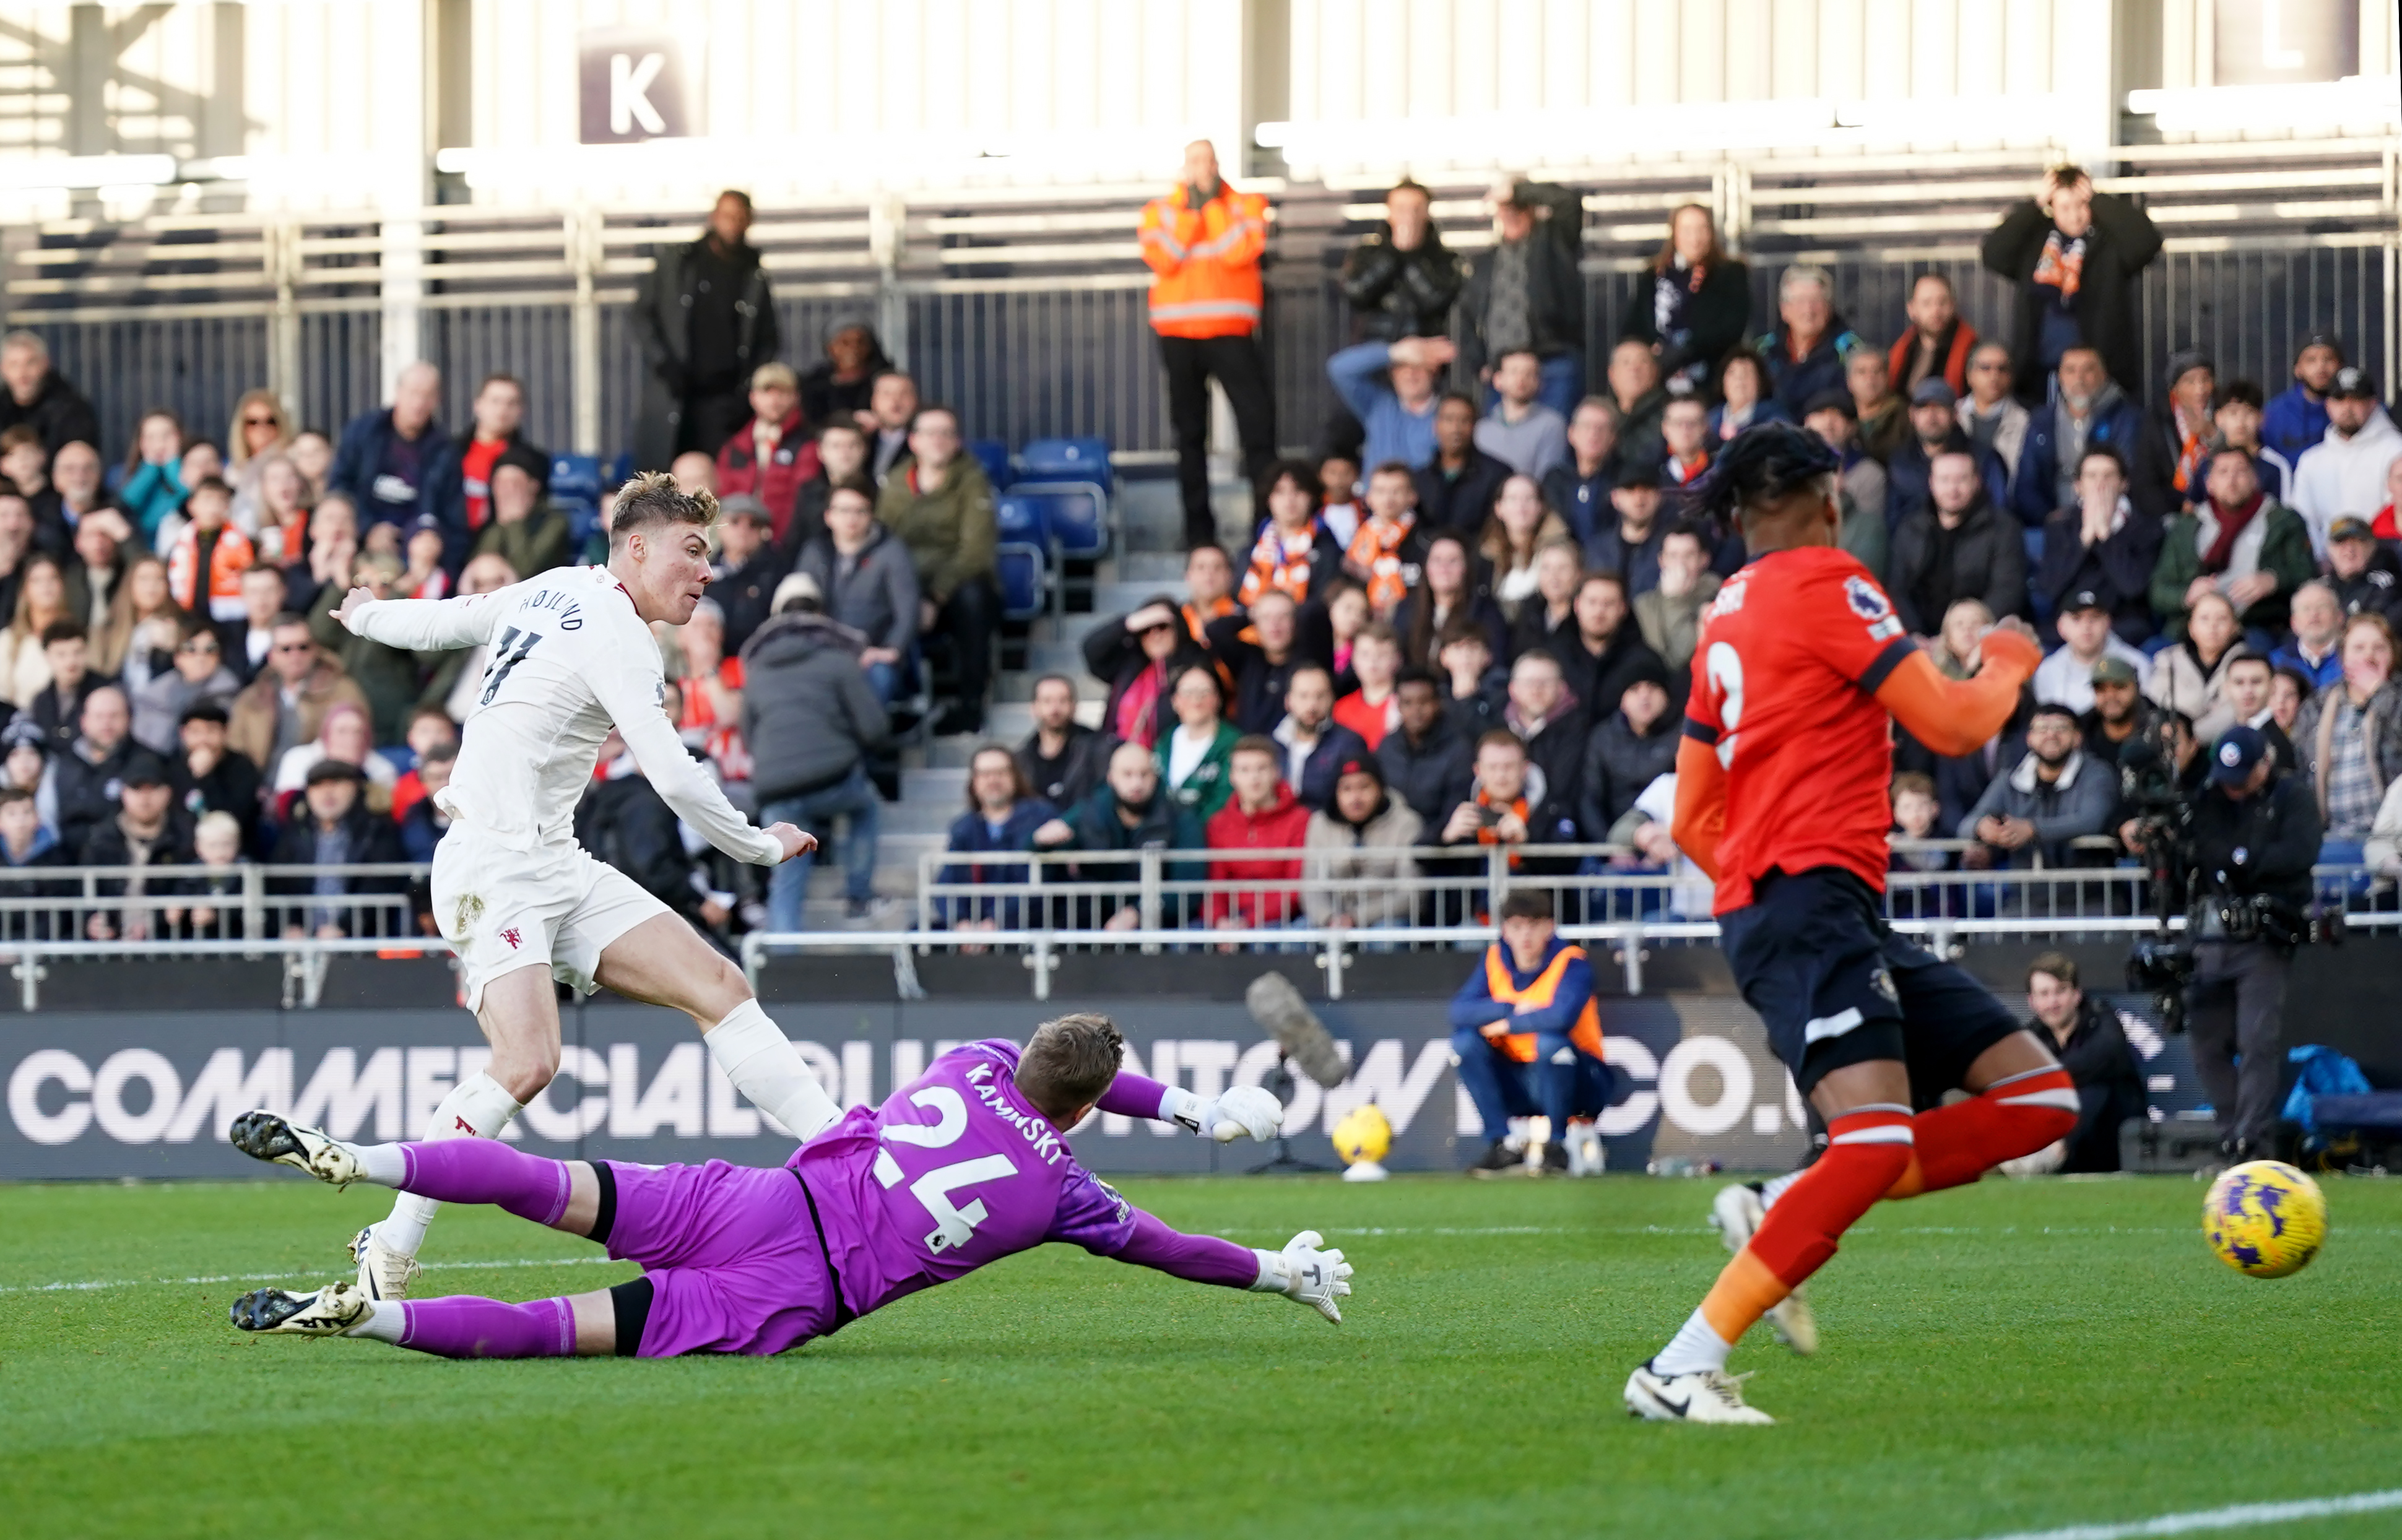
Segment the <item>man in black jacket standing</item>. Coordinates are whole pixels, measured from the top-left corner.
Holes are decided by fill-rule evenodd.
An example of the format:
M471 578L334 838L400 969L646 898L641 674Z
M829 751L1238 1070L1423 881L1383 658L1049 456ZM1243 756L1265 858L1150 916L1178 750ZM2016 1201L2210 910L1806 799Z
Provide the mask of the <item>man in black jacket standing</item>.
M1460 362L1481 380L1489 379L1492 365L1510 351L1531 351L1539 355L1542 383L1537 399L1567 418L1583 393L1586 377L1584 282L1579 268L1583 220L1582 198L1576 190L1553 184L1515 181L1498 186L1493 193L1496 241L1475 259L1462 300L1469 326Z
M712 455L751 414L746 390L752 368L780 355L778 319L758 253L745 239L752 221L752 203L746 193L731 189L719 196L702 239L664 251L638 291L632 317L647 366L636 434L637 469L665 469L679 453L695 450Z
M2084 170L2065 164L2048 172L2036 197L2015 203L1981 242L1982 266L2017 286L2017 297L2010 339L2019 398L2032 407L2043 402L2045 388L2065 351L2080 345L2096 350L2110 376L2131 398L2142 394L2139 313L2132 285L2161 249L2161 235L2141 208L2125 197L2097 193Z
M46 453L52 456L66 444L79 441L99 448L102 435L92 405L55 369L46 341L35 332L20 329L0 339L0 431L24 423L40 433Z
M2216 1109L2223 1153L2236 1162L2271 1153L2284 1058L2279 1038L2295 928L2302 925L2312 898L2311 872L2319 848L2320 828L2313 791L2305 777L2282 774L2263 735L2248 725L2228 728L2209 751L2208 783L2193 803L2190 831L2196 855L2194 890L2216 908L2227 901L2266 900L2272 915L2256 939L2231 939L2206 915L2197 928L2196 970L2185 992L2198 1075Z
M1386 215L1346 256L1340 279L1352 312L1352 341L1397 341L1410 337L1446 337L1451 312L1464 277L1462 262L1445 246L1430 217L1430 194L1426 187L1406 177L1385 196Z

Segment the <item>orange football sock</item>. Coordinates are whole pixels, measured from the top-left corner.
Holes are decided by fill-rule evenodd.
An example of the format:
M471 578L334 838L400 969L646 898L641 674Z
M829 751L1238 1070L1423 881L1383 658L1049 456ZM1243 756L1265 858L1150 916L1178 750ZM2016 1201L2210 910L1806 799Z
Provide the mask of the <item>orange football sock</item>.
M2039 1150L2075 1130L2080 1104L2067 1071L2054 1066L2027 1072L1995 1082L1977 1096L1924 1113L1913 1121L1914 1143L1909 1164L1884 1196L1903 1199L1969 1183L2000 1162Z

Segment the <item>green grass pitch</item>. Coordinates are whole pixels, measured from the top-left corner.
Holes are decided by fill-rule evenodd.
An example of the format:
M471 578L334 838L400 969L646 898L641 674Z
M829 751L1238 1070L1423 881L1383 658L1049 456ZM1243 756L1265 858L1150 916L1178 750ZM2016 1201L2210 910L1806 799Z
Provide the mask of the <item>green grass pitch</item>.
M1755 1330L1734 1360L1775 1429L1639 1425L1621 1410L1622 1379L1689 1312L1724 1256L1701 1223L1712 1185L1641 1178L1480 1184L1430 1176L1364 1188L1322 1180L1128 1181L1127 1195L1176 1225L1272 1246L1301 1227L1323 1229L1357 1263L1356 1294L1339 1328L1284 1300L1194 1286L1056 1246L1007 1261L780 1358L453 1364L370 1343L238 1337L225 1316L244 1278L333 1276L342 1238L383 1205L369 1189L337 1195L296 1178L246 1185L0 1187L0 1519L9 1535L1595 1535L1946 1540L2402 1485L2402 1184L2334 1181L2328 1249L2297 1278L2263 1284L2220 1267L2199 1239L2200 1185L2172 1178L1983 1185L1875 1210L1814 1286L1825 1351L1805 1363ZM427 1289L524 1299L596 1287L631 1274L589 1246L485 1208L450 1208L433 1232ZM2392 1512L2240 1532L2335 1540L2395 1533Z

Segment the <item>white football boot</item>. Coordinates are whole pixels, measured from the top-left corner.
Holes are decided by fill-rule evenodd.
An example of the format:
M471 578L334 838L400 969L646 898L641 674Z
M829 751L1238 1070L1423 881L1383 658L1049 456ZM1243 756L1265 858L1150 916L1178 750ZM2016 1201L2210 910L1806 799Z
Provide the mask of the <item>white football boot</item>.
M341 1335L371 1313L373 1303L352 1284L338 1281L314 1291L297 1293L270 1288L255 1290L241 1297L229 1310L232 1325L244 1332L290 1334L319 1338Z
M350 1252L357 1267L357 1286L370 1300L405 1300L408 1296L409 1286L421 1269L416 1259L383 1244L372 1225L360 1231L350 1244Z
M366 1178L366 1169L352 1148L320 1130L298 1124L269 1111L255 1110L235 1118L228 1136L236 1148L255 1159L292 1166L339 1189Z
M1709 1218L1731 1252L1739 1252L1756 1231L1767 1213L1762 1195L1754 1185L1737 1183L1722 1189L1714 1200ZM1818 1347L1818 1334L1804 1286L1796 1288L1768 1313L1767 1318L1776 1340L1799 1356L1814 1355Z
M1774 1425L1774 1418L1745 1404L1741 1385L1749 1375L1733 1376L1716 1369L1674 1376L1660 1375L1648 1361L1632 1371L1623 1394L1629 1414L1650 1421L1746 1425Z

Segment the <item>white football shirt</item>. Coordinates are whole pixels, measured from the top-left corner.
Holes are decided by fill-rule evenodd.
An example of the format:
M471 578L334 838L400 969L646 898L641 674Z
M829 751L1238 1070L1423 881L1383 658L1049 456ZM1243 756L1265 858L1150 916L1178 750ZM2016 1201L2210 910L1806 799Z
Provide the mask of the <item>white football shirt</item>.
M779 844L746 819L691 758L663 709L665 683L656 643L628 592L604 567L560 568L491 594L435 600L380 600L362 605L347 621L351 631L390 646L416 651L486 646L485 665L450 783L435 800L451 817L518 851L572 842L574 809L590 781L605 736L614 724L646 777L670 807L721 851L752 864L774 865L782 859Z

